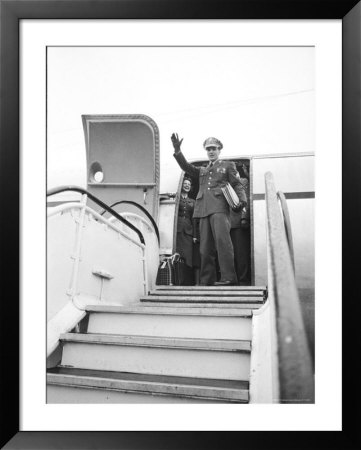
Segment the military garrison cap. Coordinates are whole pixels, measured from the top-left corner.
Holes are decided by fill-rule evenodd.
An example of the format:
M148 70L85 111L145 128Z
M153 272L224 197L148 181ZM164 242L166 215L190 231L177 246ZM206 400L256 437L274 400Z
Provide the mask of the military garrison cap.
M206 139L203 144L204 148L207 149L207 147L217 147L221 150L223 148L223 144L216 138L214 137L210 137Z

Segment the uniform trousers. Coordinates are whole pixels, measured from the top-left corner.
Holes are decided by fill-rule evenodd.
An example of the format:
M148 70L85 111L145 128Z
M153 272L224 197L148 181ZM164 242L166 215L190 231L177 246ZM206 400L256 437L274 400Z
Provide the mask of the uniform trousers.
M231 229L231 239L233 244L234 250L234 257L235 269L237 276L238 282L239 284L250 285L251 283L250 268L250 229L248 228L237 227Z
M215 213L206 217L200 218L200 250L201 258L200 285L211 285L216 281L216 260L217 254L221 275L221 281L227 281L236 282L237 279L234 267L234 254L233 247L230 235L230 221L229 214L225 213Z

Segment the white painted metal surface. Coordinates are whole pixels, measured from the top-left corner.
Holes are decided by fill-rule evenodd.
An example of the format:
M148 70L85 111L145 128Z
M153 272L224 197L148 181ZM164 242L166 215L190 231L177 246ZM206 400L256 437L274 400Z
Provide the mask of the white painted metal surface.
M164 395L157 395L157 396L145 393L126 392L111 390L88 388L70 387L66 387L54 385L47 385L47 397L48 403L55 404L73 404L75 403L84 404L166 404L183 403L187 404L192 403L196 404L207 403L215 403L214 399L210 400L194 399L187 397L180 397Z
M250 403L264 404L269 403L279 403L279 397L278 357L277 350L275 314L273 288L272 268L270 262L270 246L267 239L267 273L269 285L268 295L268 299L264 306L253 313L252 326L252 349L250 365Z
M277 189L286 193L291 192L315 192L314 169L314 153L304 154L291 153L287 155L274 155L254 156L252 159L252 169L253 173L252 184L253 194L265 194L264 178L264 174L268 171L272 172L277 183Z
M109 206L123 200L134 201L146 209L158 223L159 199L159 131L157 125L150 117L143 115L105 115L82 115L86 147L87 167L87 189ZM138 212L131 204L117 206L117 211L127 211ZM102 173L102 180L96 181L96 173Z
M128 212L120 214L123 217L139 229L143 235L145 242L145 266L147 281L148 290L154 289L156 279L159 262L159 245L157 237L155 231L149 221L138 214ZM110 222L114 223L114 218L109 218Z
M160 242L160 254L171 254L173 247L173 234L175 215L175 200L173 199L171 200L161 201L160 204L159 222Z
M81 309L69 300L64 307L63 307L48 321L47 326L47 356L51 355L56 349L59 343L59 337L61 334L69 331L75 327L81 319L85 317L86 313L84 309Z
M60 311L70 300L68 293L71 283L74 264L77 225L76 221L79 217L79 205L75 208L69 208L63 212L57 208L48 219L47 224L47 320L52 319L56 313Z
M151 347L104 345L77 343L65 343L63 351L62 365L86 369L103 370L150 374L217 379L244 380L249 380L250 357L249 353L229 351L220 351L159 347Z
M252 348L250 368L250 403L273 403L272 378L272 351L270 343L271 333L270 303L268 300L265 305L259 310L254 312L252 322Z
M157 239L153 229L137 218L136 222L142 226L148 248L141 244L136 233L125 226L112 223L86 206L84 198L82 203L52 208L48 221L48 236L47 249L48 253L47 294L48 328L48 351L53 351L60 332L68 331L83 314L86 304L129 304L137 301L154 286L158 264L158 248ZM81 307L73 300L82 297ZM74 302L74 308L68 306L69 302Z
M88 328L88 332L93 333L126 334L133 334L147 336L164 336L196 338L225 339L251 340L251 318L226 316L206 315L191 315L182 313L181 308L174 308L173 314L162 314L162 312L150 314L145 314L140 311L136 314L108 313L96 313L90 314Z
M315 269L314 214L314 189L314 154L304 155L291 154L283 156L272 155L263 157L254 157L252 163L253 183L252 187L254 196L253 203L253 231L254 253L254 275L255 284L265 284L267 279L266 254L266 239L265 228L266 214L264 197L256 197L264 194L264 174L267 170L272 172L277 183L277 189L287 194L292 194L298 198L288 198L287 201L292 229L295 259L296 279L298 288L314 288Z

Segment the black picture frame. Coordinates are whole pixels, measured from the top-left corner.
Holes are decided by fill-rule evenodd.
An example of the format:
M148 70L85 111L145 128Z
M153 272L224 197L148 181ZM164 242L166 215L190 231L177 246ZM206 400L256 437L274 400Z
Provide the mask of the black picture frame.
M358 308L360 267L359 260L360 251L361 139L361 2L354 0L243 0L236 1L196 0L101 0L0 0L1 29L0 100L0 147L1 217L0 248L1 272L0 330L1 403L0 444L5 449L117 449L124 448L169 449L208 448L279 449L355 449L361 447L360 426L359 377L356 365L360 349ZM188 432L19 432L19 288L19 233L20 229L19 204L20 161L19 150L19 23L21 19L136 19L342 19L343 51L343 96L342 187L343 215L342 220L343 274L343 431L285 432ZM330 195L332 195L332 174L330 174ZM330 220L340 220L334 216L330 210Z

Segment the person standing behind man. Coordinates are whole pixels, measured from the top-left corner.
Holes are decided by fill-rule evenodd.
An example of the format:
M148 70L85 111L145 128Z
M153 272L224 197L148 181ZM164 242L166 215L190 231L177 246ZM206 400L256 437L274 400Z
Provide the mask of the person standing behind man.
M192 177L199 177L199 190L196 200L193 218L200 218L200 250L201 258L200 285L237 285L237 279L234 266L234 256L233 247L230 235L230 227L229 206L221 189L228 181L234 189L240 200L239 208L247 204L247 198L234 163L230 161L225 161L218 159L224 144L214 137L207 138L203 145L207 153L209 163L207 167L197 167L187 162L181 150L182 138L180 141L177 134L173 133L171 137L174 149L174 156L180 167ZM221 276L220 280L216 282L216 259L217 253Z
M181 194L179 200L176 246L176 250L185 261L185 265L182 272L179 275L179 285L194 285L193 266L193 259L194 233L195 229L193 221L193 215L195 203L195 200L191 199L188 194L191 190L192 184L191 179L185 178L182 184Z
M251 285L250 266L250 226L249 203L249 177L247 167L243 163L240 172L240 180L243 186L247 196L248 205L242 208L242 210L236 212L231 210L230 216L231 228L231 239L233 244L234 250L235 271L236 271L238 283L240 285Z

